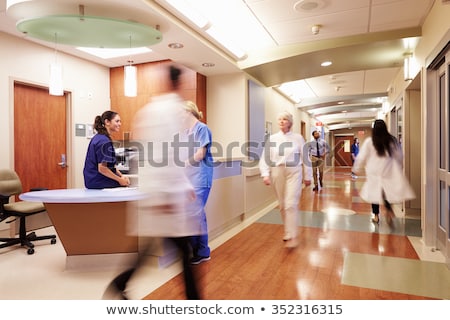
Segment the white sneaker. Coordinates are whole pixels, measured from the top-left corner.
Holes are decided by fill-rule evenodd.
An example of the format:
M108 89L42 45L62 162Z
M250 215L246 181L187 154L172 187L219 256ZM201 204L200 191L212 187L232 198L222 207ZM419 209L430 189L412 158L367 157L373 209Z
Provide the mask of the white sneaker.
M288 248L294 248L298 246L298 242L297 238L292 238L287 241L286 240L285 247Z

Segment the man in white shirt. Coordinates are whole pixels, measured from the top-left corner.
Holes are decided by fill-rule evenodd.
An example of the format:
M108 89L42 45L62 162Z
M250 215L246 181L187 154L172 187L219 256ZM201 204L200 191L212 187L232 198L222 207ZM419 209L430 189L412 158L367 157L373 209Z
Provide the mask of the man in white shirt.
M327 142L323 139L321 139L319 131L314 130L312 134L313 138L308 147L310 157L312 165L313 173L314 185L313 191L317 191L323 187L323 170L326 156L329 152L329 148Z

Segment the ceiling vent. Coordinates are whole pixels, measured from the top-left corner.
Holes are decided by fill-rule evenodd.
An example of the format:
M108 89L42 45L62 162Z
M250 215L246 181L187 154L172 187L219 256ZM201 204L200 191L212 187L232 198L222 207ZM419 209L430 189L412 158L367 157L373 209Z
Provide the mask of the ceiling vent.
M301 1L297 1L294 5L294 10L301 12L307 12L316 11L321 9L325 6L325 2L322 0L299 0Z

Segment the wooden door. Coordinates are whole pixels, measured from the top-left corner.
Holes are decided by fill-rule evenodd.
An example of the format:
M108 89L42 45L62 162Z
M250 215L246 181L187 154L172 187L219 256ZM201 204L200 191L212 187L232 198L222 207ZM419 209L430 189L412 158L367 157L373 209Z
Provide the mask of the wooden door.
M353 136L335 136L335 143L334 152L335 166L352 166L351 155L351 145L353 140Z
M33 188L41 187L51 189L67 188L67 168L60 164L63 157L67 157L66 148L66 96L50 96L48 90L18 83L14 83L14 168L22 181L24 193Z

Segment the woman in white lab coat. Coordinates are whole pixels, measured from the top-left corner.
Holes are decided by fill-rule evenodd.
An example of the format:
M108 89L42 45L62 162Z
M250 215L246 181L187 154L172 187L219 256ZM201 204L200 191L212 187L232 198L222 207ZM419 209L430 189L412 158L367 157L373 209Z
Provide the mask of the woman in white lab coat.
M392 219L394 216L390 203L398 203L415 198L415 194L403 173L402 165L403 157L401 147L396 138L389 133L384 120L375 120L371 137L365 140L355 161L352 172L360 172L365 168L366 177L366 181L360 191L360 195L363 200L372 204L373 222L379 223L379 210L380 204L384 203L387 209L387 223L392 226Z

